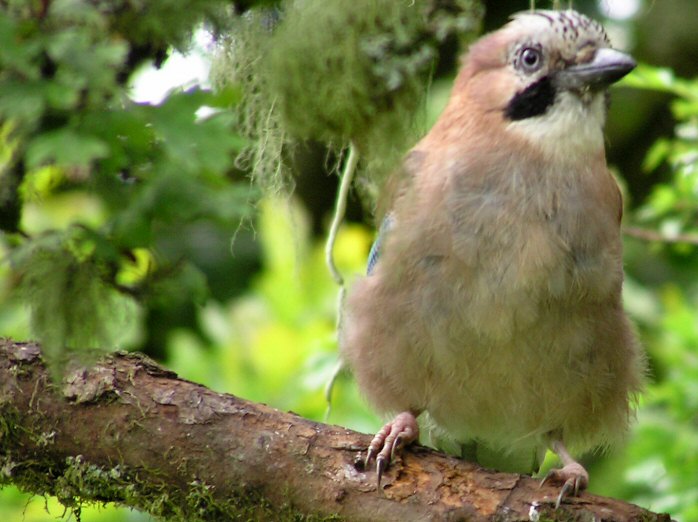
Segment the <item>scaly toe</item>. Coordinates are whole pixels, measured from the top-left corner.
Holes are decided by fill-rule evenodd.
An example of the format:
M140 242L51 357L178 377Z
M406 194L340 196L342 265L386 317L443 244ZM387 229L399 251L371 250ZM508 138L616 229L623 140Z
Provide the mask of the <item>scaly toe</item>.
M573 496L578 496L580 492L587 487L589 478L587 472L579 463L573 462L560 469L556 469L550 470L540 484L541 487L547 483L562 483L562 487L556 500L555 506L557 510L564 499Z
M369 445L365 462L365 467L368 468L372 459L376 458L376 469L378 485L379 487L383 473L395 456L396 452L406 445L417 439L418 435L418 427L415 415L410 412L403 412L397 416L390 422L383 426L374 437Z

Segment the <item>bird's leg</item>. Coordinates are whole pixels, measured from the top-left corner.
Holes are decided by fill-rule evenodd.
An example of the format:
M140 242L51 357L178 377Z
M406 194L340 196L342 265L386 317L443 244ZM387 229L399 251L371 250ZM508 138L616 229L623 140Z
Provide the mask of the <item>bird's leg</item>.
M568 496L577 496L579 492L587 487L589 480L589 475L582 465L572 458L562 442L557 439L551 443L550 447L554 453L558 455L563 464L561 469L551 469L541 482L541 486L548 482L561 482L563 485L557 498L556 505L556 509L559 508L561 501Z
M374 437L369 445L365 464L367 468L371 461L374 457L376 461L377 482L379 487L382 475L394 456L396 451L414 441L419 437L419 429L415 414L410 411L406 411L399 414L391 421L385 424Z

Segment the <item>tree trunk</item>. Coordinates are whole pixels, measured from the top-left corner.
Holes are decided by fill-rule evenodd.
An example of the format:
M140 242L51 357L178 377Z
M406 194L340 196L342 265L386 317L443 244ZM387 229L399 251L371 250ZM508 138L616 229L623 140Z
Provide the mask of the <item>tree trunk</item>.
M155 516L197 520L266 520L340 518L351 520L615 520L670 520L667 515L657 515L627 503L585 493L553 510L558 488L538 485L531 477L486 471L473 464L416 445L408 449L390 466L379 489L374 471L364 471L362 461L370 437L339 427L317 423L187 382L139 354L114 354L88 369L71 370L60 386L52 383L35 344L0 340L0 483L13 483L33 493L55 495L67 506L79 506L82 501L115 502L149 512Z

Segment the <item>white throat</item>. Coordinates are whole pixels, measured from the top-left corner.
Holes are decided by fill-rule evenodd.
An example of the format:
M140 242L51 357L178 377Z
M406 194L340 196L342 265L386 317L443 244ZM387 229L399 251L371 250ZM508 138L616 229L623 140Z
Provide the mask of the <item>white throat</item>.
M606 115L605 99L602 93L588 94L588 99L582 99L579 95L568 92L558 93L557 101L544 115L515 121L508 124L507 129L537 148L551 159L566 162L587 161L590 155L595 154L604 147L603 129Z

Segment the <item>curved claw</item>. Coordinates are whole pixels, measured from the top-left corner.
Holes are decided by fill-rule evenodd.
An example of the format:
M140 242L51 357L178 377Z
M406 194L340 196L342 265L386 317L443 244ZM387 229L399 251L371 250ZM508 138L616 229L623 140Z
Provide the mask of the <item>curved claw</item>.
M377 452L373 447L369 446L366 457L364 463L364 469L368 468L372 459L376 456Z
M387 466L387 462L385 458L381 456L379 456L376 460L377 487L380 487L382 477L383 473Z
M555 505L555 509L559 509L561 503L563 499L569 496L573 490L575 497L578 493L578 479L571 479L566 480L561 489L556 501Z

